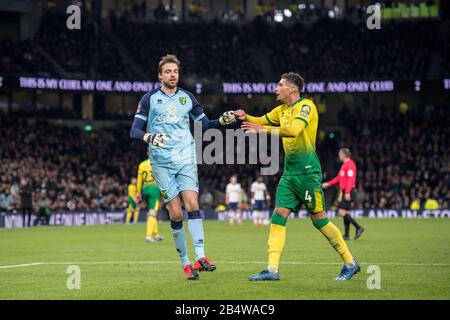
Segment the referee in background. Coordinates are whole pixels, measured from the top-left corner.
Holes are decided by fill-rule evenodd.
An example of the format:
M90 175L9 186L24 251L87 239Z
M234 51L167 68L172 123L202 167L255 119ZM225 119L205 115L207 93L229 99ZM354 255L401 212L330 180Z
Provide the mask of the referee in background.
M351 223L356 227L355 240L359 238L364 231L364 228L360 226L350 214L351 204L355 199L356 195L356 190L355 185L357 170L355 163L351 158L351 151L347 148L341 148L339 151L339 159L342 163L342 165L337 176L329 182L323 183L322 187L325 189L339 183L338 208L338 215L343 217L345 229L344 240L350 240L349 233Z

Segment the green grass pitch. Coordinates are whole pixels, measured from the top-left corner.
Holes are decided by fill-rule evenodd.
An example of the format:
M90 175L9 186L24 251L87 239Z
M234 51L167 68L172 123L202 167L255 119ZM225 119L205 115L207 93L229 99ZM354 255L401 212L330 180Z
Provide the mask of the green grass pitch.
M341 268L340 258L308 220L302 219L289 220L287 226L287 239L280 270L281 282L249 282L246 277L265 268L268 228L254 228L249 221L242 227L229 227L226 222L205 221L206 255L217 263L218 269L212 273L201 273L199 282L185 280L173 243L167 222L160 222L160 232L166 239L159 243L144 243L144 224L71 227L45 227L26 229L0 230L0 299L234 299L442 299L450 299L450 219L359 219L367 229L362 238L348 242L349 248L362 265L362 271L350 281L336 283L331 280ZM77 290L68 290L67 285L68 265L79 265L81 273L81 288ZM369 265L379 265L381 289L368 289L367 282L371 274L366 273ZM189 254L193 259L193 249L188 236ZM342 220L333 219L337 226L342 228Z

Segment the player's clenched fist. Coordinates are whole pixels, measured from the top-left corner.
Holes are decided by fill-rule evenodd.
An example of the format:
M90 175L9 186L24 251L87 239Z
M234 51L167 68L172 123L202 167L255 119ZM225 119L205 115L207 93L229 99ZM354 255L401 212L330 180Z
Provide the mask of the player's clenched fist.
M240 109L237 110L232 112L234 113L234 114L239 120L244 121L245 119L246 114L244 110Z
M168 140L169 139L167 135L168 134L155 133L157 134L146 133L143 138L144 141L154 146L158 147L162 147L164 146L164 142Z
M223 114L219 119L220 124L224 126L226 125L233 124L235 121L236 123L236 118L233 112L232 111L228 111L224 113Z

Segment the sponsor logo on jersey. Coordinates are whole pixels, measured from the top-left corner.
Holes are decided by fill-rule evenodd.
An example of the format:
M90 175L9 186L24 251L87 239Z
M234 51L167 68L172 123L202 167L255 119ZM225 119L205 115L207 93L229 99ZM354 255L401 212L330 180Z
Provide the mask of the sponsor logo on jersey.
M166 109L167 113L170 113L168 114L172 115L176 114L176 106L174 105L168 105Z
M156 118L158 122L171 123L175 123L179 121L181 119L176 115L169 115L162 114L158 115L157 118Z
M175 123L179 121L180 119L181 118L177 116L176 113L177 110L175 105L168 105L166 108L166 110L167 114L162 114L158 115L156 119L157 119L158 122L171 123Z

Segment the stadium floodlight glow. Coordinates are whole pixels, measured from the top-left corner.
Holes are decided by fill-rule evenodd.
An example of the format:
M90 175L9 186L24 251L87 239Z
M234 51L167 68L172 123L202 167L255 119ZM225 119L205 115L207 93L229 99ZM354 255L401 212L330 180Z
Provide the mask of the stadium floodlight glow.
M275 11L274 16L274 21L278 23L279 23L283 22L284 18L283 14L280 10L276 10L278 11Z
M333 19L333 17L334 19L336 15L334 11L333 10L329 10L328 13L329 18Z
M298 9L301 10L302 10L306 9L306 5L301 3L298 5Z
M292 16L292 11L288 9L284 9L283 12L285 17L286 16L287 18L291 18Z

